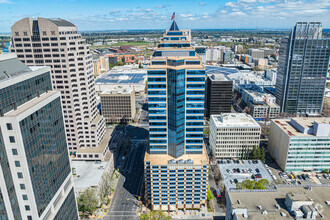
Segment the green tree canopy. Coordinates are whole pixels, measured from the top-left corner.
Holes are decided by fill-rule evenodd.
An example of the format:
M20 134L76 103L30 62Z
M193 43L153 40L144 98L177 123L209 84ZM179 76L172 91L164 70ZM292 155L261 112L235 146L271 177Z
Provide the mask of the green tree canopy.
M78 210L83 212L84 213L86 212L91 215L94 214L94 213L97 208L99 204L99 199L98 199L96 190L90 187L80 193L78 198L77 199L78 206Z

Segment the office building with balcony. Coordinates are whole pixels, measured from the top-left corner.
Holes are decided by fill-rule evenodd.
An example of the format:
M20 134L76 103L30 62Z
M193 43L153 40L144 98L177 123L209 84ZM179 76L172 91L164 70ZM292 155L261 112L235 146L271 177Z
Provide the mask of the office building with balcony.
M330 117L313 117L307 118L299 117L301 118L281 119L273 119L270 126L268 150L270 154L276 161L283 171L322 171L326 169L330 169Z
M203 141L204 107L205 79L205 68L200 57L190 43L190 30L180 30L174 20L170 29L166 31L158 47L150 59L150 64L148 68L148 98L149 120L149 149L145 156L145 192L147 204L151 205L152 209L173 211L191 209L199 209L206 204L206 191L208 184L208 158Z
M281 107L281 112L285 112L289 114L319 115L322 111L328 68L330 51L330 39L326 39L322 37L322 26L320 22L298 22L287 38L283 38L280 45L276 87L276 94L277 102Z
M28 67L24 64L13 54L0 55L0 219L12 220L17 219L79 219L73 184L72 176L61 104L61 95L59 91L52 90L50 67Z
M218 115L222 113L230 113L231 111L232 97L233 81L229 80L228 79L225 75L221 73L222 74L211 74L207 75L206 81L205 96L205 115L208 119L211 115Z
M51 67L51 75L54 89L61 91L61 94L64 117L64 121L66 129L68 146L70 154L76 155L81 148L97 148L105 135L105 120L99 113L97 107L95 85L93 73L93 66L92 55L89 50L89 46L77 31L77 27L70 22L62 19L30 18L25 18L16 22L12 27L11 52L15 52L20 60L28 66L42 66L46 65Z
M254 146L259 146L260 141L261 127L251 116L244 113L225 113L220 115L211 115L210 134L209 142L211 148L214 153L216 158L219 159L242 158L242 151L251 151Z

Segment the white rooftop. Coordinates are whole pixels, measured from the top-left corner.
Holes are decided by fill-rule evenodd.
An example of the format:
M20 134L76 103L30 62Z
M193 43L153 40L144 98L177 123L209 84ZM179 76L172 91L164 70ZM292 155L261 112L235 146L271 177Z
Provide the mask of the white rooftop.
M119 94L117 95L126 94L132 94L132 93L134 90L134 88L130 87L129 88L125 87L125 88L118 86L119 87L115 87L110 89L106 89L100 94Z
M211 120L214 121L216 126L219 127L245 127L249 126L254 127L260 127L260 126L252 117L252 116L245 113L224 113L220 115L213 115L211 116Z

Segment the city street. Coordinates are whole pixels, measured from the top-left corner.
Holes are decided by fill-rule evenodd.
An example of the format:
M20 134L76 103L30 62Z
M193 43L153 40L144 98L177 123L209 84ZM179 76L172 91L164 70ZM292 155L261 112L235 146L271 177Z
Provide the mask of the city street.
M122 161L122 165L120 171L121 175L116 189L107 215L103 219L111 219L119 220L138 219L137 211L140 209L138 198L141 194L141 192L143 185L143 172L144 166L143 161L146 148L146 143L132 143L130 149L126 158Z

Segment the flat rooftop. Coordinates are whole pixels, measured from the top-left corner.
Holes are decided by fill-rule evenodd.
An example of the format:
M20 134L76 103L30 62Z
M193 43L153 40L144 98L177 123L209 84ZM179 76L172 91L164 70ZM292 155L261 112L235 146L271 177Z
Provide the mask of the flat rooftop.
M211 116L211 120L214 121L216 126L219 127L244 127L248 126L255 127L260 127L260 125L249 115L245 113L224 113L220 115L213 115Z
M315 135L308 133L304 133L298 130L297 128L305 129L307 130L313 127L314 123L326 125L326 126L329 131L330 123L330 117L300 117L298 118L291 118L299 125L294 125L291 123L291 119L273 119L272 121L277 124L280 128L290 136L292 137L297 136L306 136L315 137ZM328 134L322 135L325 136L330 136L330 132L326 133ZM325 131L326 128L320 128L324 131Z
M151 154L147 153L146 152L144 161L150 161L150 165L171 165L173 164L169 164L168 161L173 160L177 161L178 160L183 160L185 161L190 159L193 162L192 165L207 165L209 162L208 156L204 145L203 149L203 153L201 154L185 154L180 157L176 158L166 154ZM190 165L188 164L182 164L183 165ZM177 164L177 165L181 165L181 164Z
M221 73L217 74L210 74L208 75L211 80L214 81L229 81L225 74Z
M112 136L113 128L106 128L106 133L104 137L100 143L98 147L86 147L85 149L79 148L77 151L78 154L87 153L103 153L108 146L110 140Z
M95 161L71 161L72 168L74 168L76 173L73 177L74 184L76 192L80 192L91 186L98 186L106 167L109 161L96 163Z
M42 93L40 96L33 99L19 106L18 106L16 110L12 110L5 114L5 117L15 117L25 112L29 109L33 107L39 103L58 93L60 94L59 91L53 90L55 91L49 91L46 93Z
M124 72L120 73L115 73L109 72L97 78L95 83L98 84L144 84L146 80L147 75L146 71L145 73L128 73Z
M281 187L276 190L278 191L270 192L228 192L232 203L233 208L246 208L248 212L248 219L262 220L293 219L287 211L284 202L287 194L293 194L303 198L307 197L313 200L313 206L316 206L321 213L325 217L322 219L330 219L330 206L324 203L325 201L329 201L330 187L312 187L312 190L308 190L302 187ZM264 216L261 212L266 209L268 214ZM287 216L283 218L280 214L280 212L284 212ZM239 219L246 219L242 215L238 215ZM276 203L280 206L280 210L275 207ZM257 206L261 206L262 210L259 210ZM321 219L318 215L317 219Z
M125 88L115 87L113 88L104 90L101 94L102 95L128 95L132 94L132 93L134 90L134 88Z

